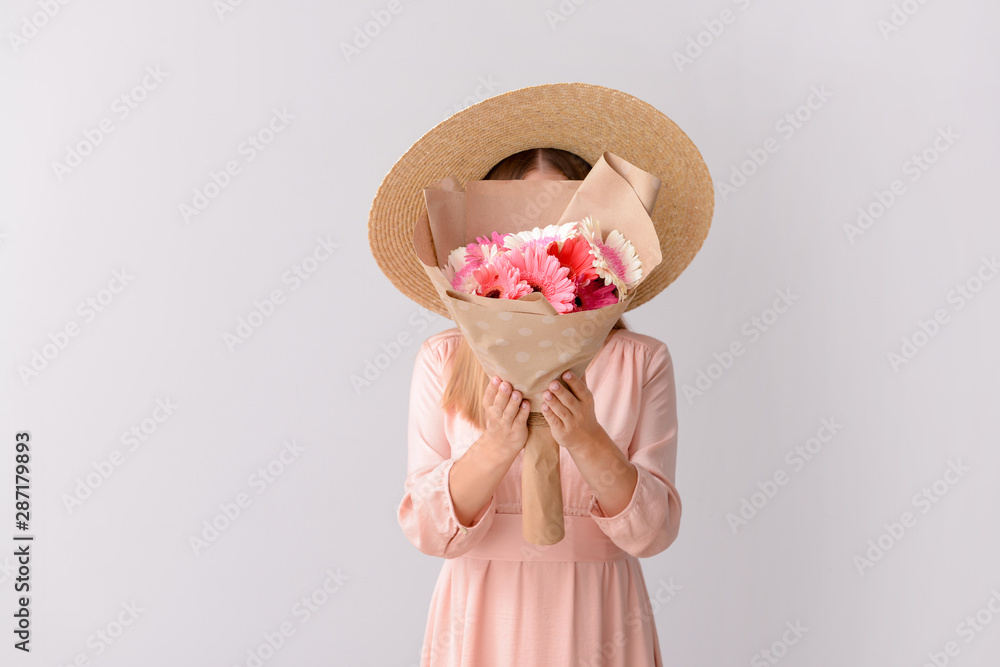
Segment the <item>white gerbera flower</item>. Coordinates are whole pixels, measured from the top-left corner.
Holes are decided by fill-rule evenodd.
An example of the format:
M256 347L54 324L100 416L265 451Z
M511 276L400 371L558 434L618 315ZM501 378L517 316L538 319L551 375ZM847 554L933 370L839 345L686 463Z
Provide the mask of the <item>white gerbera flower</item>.
M453 289L461 292L470 293L474 293L476 286L476 282L473 276L473 271L475 267L468 262L466 245L456 248L450 253L446 264L444 270L446 276Z
M540 245L546 248L553 241L559 242L557 248L561 249L562 243L576 232L577 223L571 222L560 225L554 224L548 225L543 228L536 227L531 230L508 234L504 240L504 245L509 249L518 249L528 245Z
M617 230L611 230L606 239L602 238L599 221L588 216L579 222L580 233L589 242L591 254L594 258L594 268L597 273L606 283L615 285L619 298L623 298L627 293L642 277L642 267L632 244Z

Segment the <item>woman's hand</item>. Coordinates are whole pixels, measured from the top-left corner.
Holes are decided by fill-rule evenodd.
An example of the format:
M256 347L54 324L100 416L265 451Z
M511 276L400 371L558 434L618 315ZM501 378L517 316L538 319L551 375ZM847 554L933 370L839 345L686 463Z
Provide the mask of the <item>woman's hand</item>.
M583 380L568 370L563 375L566 385L561 384L558 380L554 380L543 395L542 413L548 423L554 440L568 450L586 446L594 441L595 435L603 431L596 418L593 395Z
M492 442L507 454L515 455L525 446L528 431L527 422L529 411L529 402L523 399L521 392L513 389L510 383L494 375L486 389L483 400L485 416L485 431Z

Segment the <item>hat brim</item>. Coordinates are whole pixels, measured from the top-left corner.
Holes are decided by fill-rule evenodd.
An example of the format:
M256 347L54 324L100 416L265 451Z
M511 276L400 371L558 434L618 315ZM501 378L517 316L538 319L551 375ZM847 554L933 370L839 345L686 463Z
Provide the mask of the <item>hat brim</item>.
M714 207L714 190L709 170L696 146L680 128L655 107L621 91L585 83L556 83L518 89L483 100L445 119L417 140L389 171L377 191L369 214L368 235L371 251L382 271L401 292L422 306L445 317L450 317L417 257L412 242L413 228L424 209L423 187L452 175L463 184L482 179L497 162L513 154L530 148L549 147L572 151L593 165L606 150L660 178L662 183L651 217L658 234L663 260L637 287L628 311L646 302L675 280L694 258L708 234Z

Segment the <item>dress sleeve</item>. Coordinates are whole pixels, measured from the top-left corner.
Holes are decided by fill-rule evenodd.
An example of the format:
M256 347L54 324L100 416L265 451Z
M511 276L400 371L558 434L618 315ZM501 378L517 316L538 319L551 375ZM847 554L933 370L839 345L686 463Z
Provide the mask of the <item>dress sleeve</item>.
M457 517L450 491L449 474L454 461L444 426L444 411L440 404L446 383L445 364L450 346L443 337L433 337L426 340L417 352L410 392L407 434L408 442L408 459L403 498L398 508L397 519L406 537L423 553L444 558L456 558L471 550L490 528L496 509L496 494L468 526L462 525Z
M621 548L636 557L650 557L662 552L673 543L678 534L681 515L681 500L674 483L677 446L677 425L676 392L672 362L666 344L660 343L649 352L645 380L640 391L638 417L633 437L628 450L629 459L636 468L638 476L635 489L628 505L618 515L606 517L595 497L591 505L591 515L604 532Z

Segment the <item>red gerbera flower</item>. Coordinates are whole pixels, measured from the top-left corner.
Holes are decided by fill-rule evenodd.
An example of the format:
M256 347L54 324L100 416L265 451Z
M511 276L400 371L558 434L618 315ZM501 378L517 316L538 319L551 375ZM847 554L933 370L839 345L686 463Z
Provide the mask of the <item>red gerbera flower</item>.
M580 235L576 235L564 240L561 250L557 242L553 242L548 245L548 254L556 256L561 265L569 268L568 277L579 286L597 279L598 275L593 264L593 256L590 251L590 243Z

